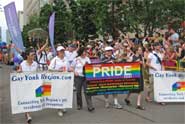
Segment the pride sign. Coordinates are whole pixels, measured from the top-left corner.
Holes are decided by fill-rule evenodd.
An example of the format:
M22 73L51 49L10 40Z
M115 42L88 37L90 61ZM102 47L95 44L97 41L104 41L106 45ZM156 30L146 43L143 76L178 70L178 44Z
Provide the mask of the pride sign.
M140 64L138 63L118 63L114 64L110 63L108 64L101 64L91 65L87 65L85 68L86 72L85 70L87 80L106 79L111 79L128 78L140 78L141 75L140 70Z
M121 94L131 92L137 92L143 90L143 83L141 69L140 63L136 62L132 63L116 63L96 64L89 64L85 65L85 75L88 82L87 87L87 93L91 95L113 94Z

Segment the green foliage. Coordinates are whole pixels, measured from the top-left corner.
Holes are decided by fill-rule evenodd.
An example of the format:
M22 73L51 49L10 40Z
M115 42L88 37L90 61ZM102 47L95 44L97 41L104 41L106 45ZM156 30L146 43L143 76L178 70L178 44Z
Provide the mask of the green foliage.
M68 32L69 32L71 28L70 27L70 15L68 11L67 10L66 6L63 1L59 0L55 3L55 6L53 6L53 10L56 12L55 23L55 40L56 42L60 42L60 43L68 39Z
M47 4L41 8L40 12L39 23L41 28L47 31L48 29L49 18L53 11L53 9L52 5L48 4Z
M41 7L40 16L34 16L30 18L30 23L25 26L23 32L24 40L25 42L27 31L28 31L34 28L40 27L44 29L44 30L48 30L49 17L54 10L56 12L55 25L55 42L62 42L68 40L79 39L77 40L87 39L89 35L103 34L108 31L111 34L115 37L117 36L117 32L120 31L125 34L128 32L139 33L137 34L143 33L146 35L151 35L158 29L165 28L173 25L176 29L180 29L180 24L185 18L185 0L126 0L126 3L122 0L67 0L69 3L69 9L66 5L62 0L55 0L54 5L50 5L46 4L42 9Z
M73 26L75 38L78 39L82 40L83 39L87 39L89 34L90 35L96 34L96 26L93 21L93 17L95 12L95 6L94 8L95 0L85 0L87 1L81 0L77 0L75 4L74 0L71 4L71 8L72 14L71 22Z
M23 41L25 45L25 47L29 47L28 40L28 31L32 30L32 29L40 27L40 25L39 20L40 20L39 16L34 15L30 17L30 22L26 25L23 27L23 32L22 33L23 37Z

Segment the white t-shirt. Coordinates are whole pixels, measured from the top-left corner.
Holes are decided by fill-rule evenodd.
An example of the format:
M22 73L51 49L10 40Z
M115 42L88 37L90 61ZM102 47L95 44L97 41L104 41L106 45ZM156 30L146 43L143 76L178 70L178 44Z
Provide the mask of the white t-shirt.
M148 59L152 60L151 61L150 65L156 69L158 70L156 71L161 71L162 69L162 67L158 59L154 54L154 53L158 55L158 56L161 60L162 62L162 55L160 53L156 53L154 50L153 53L149 53L148 58ZM149 68L149 74L154 74L155 72L155 70L151 68Z
M46 52L43 51L39 54L37 51L37 57L39 64L46 64L47 62L47 56Z
M176 33L175 33L171 35L170 38L172 41L177 41L179 39L179 35Z
M75 58L76 58L78 54L77 55L77 51L69 52L70 51L65 51L65 56L67 59L70 65L72 63Z
M179 34L175 33L171 35L170 38L172 40L173 46L175 46L179 45L178 38L179 40Z
M128 56L127 62L132 62L133 60L133 55L135 55L131 52L129 53L127 53L127 58Z
M66 58L64 58L62 59L57 56L52 59L48 68L50 69L48 70L62 70L60 69L64 70L63 69L66 71L70 70L69 69L69 64Z
M52 52L49 52L47 55L48 60L52 61L51 60L53 59L53 55Z
M27 72L31 71L29 72L33 71L37 71L38 64L36 63L38 62L32 61L34 62L30 65L28 64L26 60L24 60L20 65L22 69L23 72L29 71Z
M86 63L90 64L91 62L89 58L87 57L84 58L78 57L74 59L71 65L73 68L74 66L74 71L78 73L80 77L81 76L84 77L83 70L83 68Z

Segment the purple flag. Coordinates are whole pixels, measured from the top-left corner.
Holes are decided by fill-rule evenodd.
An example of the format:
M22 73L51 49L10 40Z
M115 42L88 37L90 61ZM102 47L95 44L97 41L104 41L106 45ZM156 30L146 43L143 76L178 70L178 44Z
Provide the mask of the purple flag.
M4 5L4 10L7 24L9 31L12 41L16 46L17 47L23 51L25 50L23 43L22 35L21 32L19 24L17 15L15 5L15 3L13 2L9 4L5 6Z
M55 13L54 11L50 17L49 22L49 34L51 46L53 51L54 55L56 55L56 51L54 45L54 29L55 17Z

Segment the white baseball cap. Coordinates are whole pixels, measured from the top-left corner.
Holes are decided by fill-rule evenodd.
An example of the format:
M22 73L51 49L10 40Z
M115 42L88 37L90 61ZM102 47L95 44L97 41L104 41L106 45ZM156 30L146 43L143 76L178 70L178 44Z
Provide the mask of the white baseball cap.
M66 49L62 46L58 46L57 49L57 51L65 50Z
M108 51L113 50L113 47L109 46L107 46L106 48L105 46L105 51Z
M91 48L92 46L91 45L87 45L87 48Z
M110 38L110 39L107 40L109 43L113 41L114 40Z

